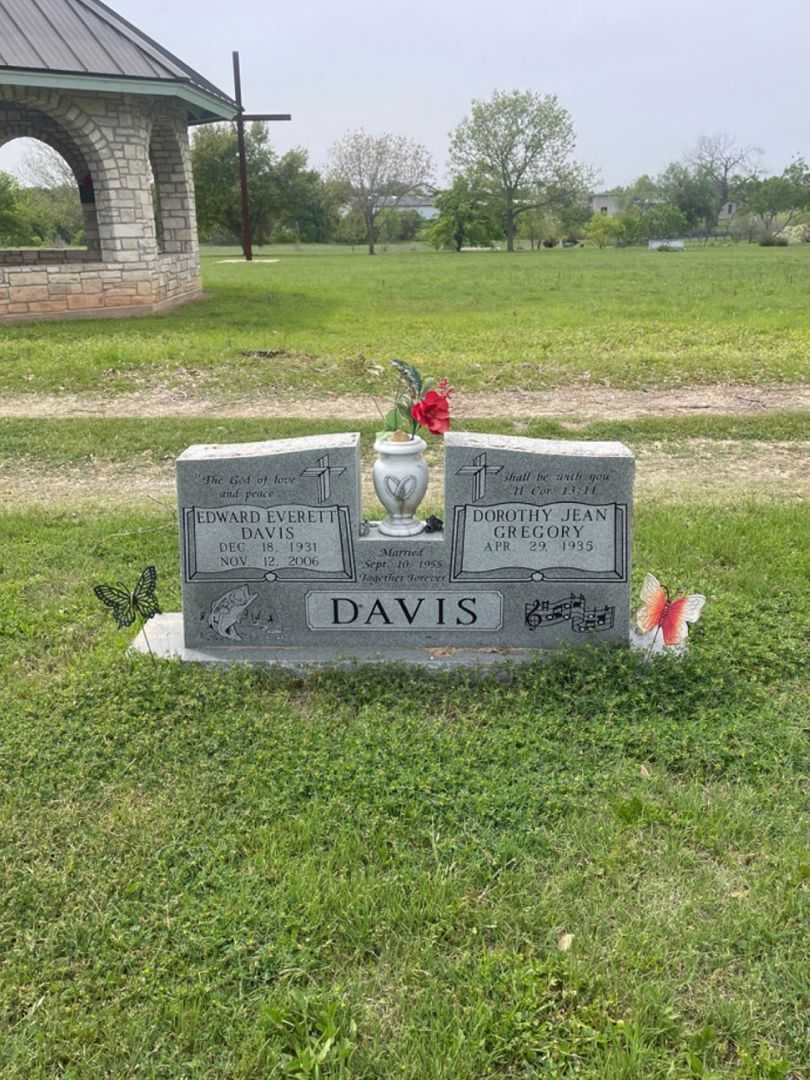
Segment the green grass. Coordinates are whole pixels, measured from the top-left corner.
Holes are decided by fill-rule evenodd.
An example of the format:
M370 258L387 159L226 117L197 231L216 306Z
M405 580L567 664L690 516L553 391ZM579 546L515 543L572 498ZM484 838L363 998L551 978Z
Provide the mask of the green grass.
M156 563L163 609L180 607L176 526L171 510L96 510L86 504L0 514L0 1076L16 1080L116 1078L422 1080L810 1080L810 842L807 781L810 762L810 507L805 503L682 504L665 498L637 505L633 593L649 568L674 588L705 591L709 601L686 658L648 664L623 649L560 653L548 662L481 678L378 669L301 677L250 669L208 670L134 657L91 591L97 581L133 580L145 563ZM807 380L809 251L739 247L660 256L638 251L576 251L473 256L280 249L274 265L244 269L205 258L209 300L158 319L5 328L0 334L0 392L77 391L111 393L163 384L214 394L351 392L370 386L370 362L404 354L467 388L534 388L583 381L647 387L720 380ZM0 422L0 459L8 466L165 463L190 443L296 436L318 430L360 430L370 442L376 423L330 422L327 409L316 420L104 419ZM695 416L569 426L545 419L489 419L464 426L545 437L619 438L640 449L698 439L801 443L808 439L806 413L771 412L747 417ZM254 350L285 350L289 356L245 357Z
M113 393L157 385L181 386L218 394L359 392L374 384L369 364L401 354L467 389L538 389L575 382L627 387L647 387L723 381L807 381L810 343L810 246L771 250L743 245L724 248L691 248L682 255L664 256L644 250L580 249L515 253L456 254L394 250L372 258L343 249L275 250L278 263L248 267L220 263L224 251L207 253L203 261L208 300L157 318L51 324L4 328L0 336L0 392L73 391Z
M96 460L115 462L159 462L174 458L193 443L222 443L296 437L330 431L359 431L368 450L380 425L366 421L322 421L299 419L273 419L153 418L71 419L48 420L4 420L0 426L0 459L27 458L47 465L74 464ZM804 442L810 440L810 428L805 412L771 412L754 416L677 417L595 422L575 429L552 420L495 418L464 423L464 429L528 436L536 438L617 439L639 448L654 442L676 444L695 438L723 441ZM432 454L438 453L438 441L432 440Z
M810 853L807 804L810 629L810 508L803 505L717 508L671 505L638 511L635 583L649 567L678 588L702 589L710 599L686 660L645 664L621 649L578 652L497 679L384 671L322 674L306 679L246 669L210 671L125 656L128 635L117 632L91 593L93 582L132 576L146 560L157 563L164 606L179 604L175 526L158 514L37 513L2 517L0 610L0 1076L23 1080L135 1076L205 1078L321 1077L479 1080L515 1077L780 1080L808 1076L810 1048ZM574 935L568 952L557 948L562 934ZM121 438L143 438L134 424Z

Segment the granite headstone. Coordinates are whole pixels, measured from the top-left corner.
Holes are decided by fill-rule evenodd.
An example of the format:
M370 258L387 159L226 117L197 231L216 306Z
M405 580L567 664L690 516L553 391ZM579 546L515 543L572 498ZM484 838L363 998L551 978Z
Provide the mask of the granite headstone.
M200 659L245 659L284 662L291 654L321 662L343 658L406 659L463 652L468 663L478 655L522 653L588 642L628 642L632 504L634 465L631 450L617 442L552 441L469 433L446 434L444 529L396 541L363 524L360 487L360 436L343 434L245 444L189 447L176 461L183 603L183 640L161 650Z

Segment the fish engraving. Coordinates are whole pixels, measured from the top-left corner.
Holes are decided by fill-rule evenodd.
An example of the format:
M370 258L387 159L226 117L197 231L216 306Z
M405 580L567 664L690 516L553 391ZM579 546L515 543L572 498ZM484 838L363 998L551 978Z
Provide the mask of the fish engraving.
M251 593L245 584L224 594L212 602L209 614L208 623L209 627L222 637L232 640L241 641L237 626L247 609L257 598L257 594Z

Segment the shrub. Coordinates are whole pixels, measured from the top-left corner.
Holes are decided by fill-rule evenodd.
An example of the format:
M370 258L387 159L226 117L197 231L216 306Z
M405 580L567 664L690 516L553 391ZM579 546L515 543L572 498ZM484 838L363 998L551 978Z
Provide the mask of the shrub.
M556 247L558 243L557 238L547 238L542 241L543 246L550 249Z
M780 235L765 235L759 241L759 246L770 247L788 247L788 238Z
M618 218L595 213L585 227L584 232L585 238L596 244L599 248L603 248L611 242L620 243L624 237L624 226Z

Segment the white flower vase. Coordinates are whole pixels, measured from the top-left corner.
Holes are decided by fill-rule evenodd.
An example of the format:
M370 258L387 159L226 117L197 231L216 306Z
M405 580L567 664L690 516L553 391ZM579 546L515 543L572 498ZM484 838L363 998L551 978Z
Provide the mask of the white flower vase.
M427 445L420 436L413 436L406 441L396 442L386 438L378 438L373 446L378 455L373 468L373 479L376 495L388 514L379 524L379 532L386 536L403 537L419 535L425 528L425 522L415 519L414 515L425 495L428 484L428 467L423 455Z

